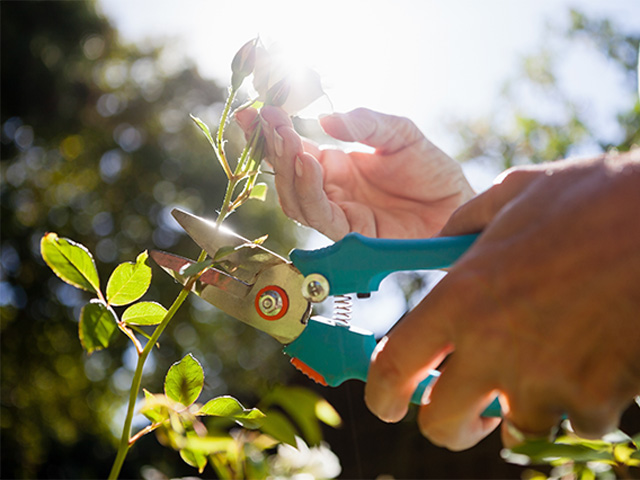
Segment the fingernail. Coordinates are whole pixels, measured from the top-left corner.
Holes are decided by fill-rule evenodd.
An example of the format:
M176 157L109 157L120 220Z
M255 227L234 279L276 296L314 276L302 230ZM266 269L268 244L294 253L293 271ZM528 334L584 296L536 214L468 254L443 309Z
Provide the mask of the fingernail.
M298 177L302 177L303 173L303 164L301 158L298 156L296 156L295 165L295 170L296 174Z
M275 129L274 128L273 134L273 138L274 148L275 152L278 157L281 157L284 151L284 141L283 139Z

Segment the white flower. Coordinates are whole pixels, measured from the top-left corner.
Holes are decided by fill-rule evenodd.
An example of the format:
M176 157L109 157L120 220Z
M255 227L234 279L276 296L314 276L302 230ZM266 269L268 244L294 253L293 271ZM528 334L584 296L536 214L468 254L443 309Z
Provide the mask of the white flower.
M253 73L253 86L258 93L260 100L279 106L290 115L294 115L324 95L319 74L313 70L307 67L288 65L282 52L276 49L268 50L259 45L256 49L255 67Z
M341 472L341 468L338 457L332 452L326 444L309 448L301 438L296 437L297 449L287 444L278 445L277 454L270 458L271 470L270 480L282 480L286 479L301 480L331 479L337 477Z

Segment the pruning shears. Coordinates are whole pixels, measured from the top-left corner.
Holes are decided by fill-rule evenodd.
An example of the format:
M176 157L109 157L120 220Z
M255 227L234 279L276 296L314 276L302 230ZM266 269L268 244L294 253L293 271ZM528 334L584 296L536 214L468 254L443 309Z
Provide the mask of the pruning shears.
M373 333L337 318L331 319L312 315L312 304L324 301L328 296L367 295L377 290L383 278L395 271L441 269L451 266L475 241L476 235L411 240L377 239L351 233L328 247L315 250L294 249L290 254L290 260L202 218L175 208L172 214L185 231L212 259L203 268L195 283L192 276L196 262L167 252L153 251L151 255L155 262L182 284L192 281L191 291L229 315L268 334L284 345L283 351L291 357L291 363L316 382L334 387L351 378L366 382L371 356L377 343ZM420 404L425 390L440 373L435 370L419 384L412 397L412 403ZM497 399L483 412L483 416L501 416L500 406Z

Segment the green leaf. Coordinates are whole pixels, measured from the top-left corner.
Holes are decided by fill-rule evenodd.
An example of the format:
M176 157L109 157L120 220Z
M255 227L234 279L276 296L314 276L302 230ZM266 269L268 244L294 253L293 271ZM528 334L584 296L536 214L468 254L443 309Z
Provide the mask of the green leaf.
M156 325L160 324L166 315L167 311L163 306L155 302L139 302L127 308L122 316L122 321L130 325Z
M328 402L312 391L299 387L278 387L273 390L262 400L261 405L277 405L283 409L296 423L299 428L303 438L309 445L316 445L320 443L322 439L322 433L319 420L331 426L338 426L342 423L339 415ZM267 415L271 415L270 411Z
M108 347L111 339L114 333L117 329L117 318L112 310L101 300L94 299L83 308L80 315L79 332L80 340L84 348L88 353Z
M217 148L215 141L208 126L199 118L191 114L190 115L191 118L204 134L215 151Z
M179 274L188 277L195 275L199 273L203 270L209 267L214 263L213 259L207 259L201 262L194 263L181 270Z
M271 436L277 440L288 444L294 447L297 447L296 436L298 434L295 428L288 418L277 410L271 410L266 413L266 417L262 420L261 431Z
M533 463L545 463L552 459L559 459L557 458L569 459L578 462L582 462L602 460L615 461L613 454L609 451L601 450L599 451L584 445L576 444L571 445L559 443L552 443L544 441L531 441L513 448L510 450L514 453L525 455L529 457Z
M44 260L54 273L65 282L75 287L94 293L99 293L99 279L97 270L92 256L88 249L82 245L67 239L58 237L56 233L48 233L41 239L41 254Z
M144 388L145 401L140 411L143 415L153 423L160 423L168 420L170 416L170 412L173 408L170 402L165 395L159 394L152 394Z
M200 436L192 432L187 432L186 437L186 443L185 448L196 452L200 452L204 454L213 454L227 451L234 447L235 441L233 438L227 435L223 436L216 436L210 435L204 436Z
M148 254L145 250L137 258L135 263L129 262L120 264L113 272L108 282L106 291L108 303L115 306L127 305L137 300L145 294L150 285L152 274L151 269L147 262L148 260Z
M200 452L184 448L179 451L180 455L184 462L193 467L197 468L200 474L202 473L207 464L207 456Z
M194 403L202 391L204 383L204 373L201 365L190 353L180 361L172 365L166 375L164 387L167 397L187 407Z
M256 429L260 427L266 415L256 408L251 409L247 409L237 400L230 396L221 396L208 401L199 411L197 415L215 416L227 418L234 420L247 429Z
M258 183L254 185L249 196L250 199L254 199L262 201L265 201L267 195L268 187L266 183Z
M322 399L316 403L315 408L315 413L317 418L324 423L335 428L339 428L342 424L342 420L340 416L333 406L327 401Z
M225 257L230 255L236 251L238 247L230 246L223 246L218 249L214 255L213 259L215 263L216 262Z

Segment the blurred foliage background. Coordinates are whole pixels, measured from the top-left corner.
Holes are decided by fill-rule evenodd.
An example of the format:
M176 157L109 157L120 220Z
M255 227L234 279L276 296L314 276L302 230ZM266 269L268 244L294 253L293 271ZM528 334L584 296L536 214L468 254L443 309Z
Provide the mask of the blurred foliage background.
M102 280L121 261L132 261L141 250L159 248L194 257L200 251L176 226L168 213L175 205L212 218L221 202L225 180L207 143L188 117L192 112L214 127L221 112L224 88L200 76L196 67L167 54L161 47L144 50L119 42L118 35L90 1L56 2L1 2L1 220L0 281L2 478L104 478L112 463L136 357L124 335L108 350L85 356L77 336L77 321L83 294L59 281L40 259L39 240L46 231L54 231L88 246L95 253ZM495 170L517 164L552 160L578 153L593 153L614 147L625 150L640 142L640 105L637 99L637 65L640 30L621 32L607 20L587 18L577 12L570 12L572 25L568 32L550 32L550 43L523 61L521 71L506 83L494 116L473 121L452 122L451 131L461 139L459 157ZM167 367L191 351L205 367L207 398L229 392L251 407L276 384L295 382L317 390L335 406L346 422L341 430L326 432L326 438L341 460L345 479L389 474L399 478L519 477L521 469L499 459L500 441L496 434L468 452L452 453L432 446L421 437L411 416L397 425L384 425L367 412L362 399L362 384L350 383L338 389L321 389L291 368L274 340L223 315L197 298L191 298L161 339L161 348L154 353L142 385L159 392ZM588 106L575 101L555 73L562 60L562 44L577 42L599 53L623 76L629 106L619 114L613 135L602 136ZM285 255L306 234L282 215L272 192L266 203L251 202L227 221L249 239L269 232L267 247ZM139 478L144 465L153 465L170 477L195 473L150 436L137 443L126 460L122 478ZM145 298L169 305L179 288L156 268L151 289ZM418 275L403 276L398 279L406 288L408 305L428 280ZM622 425L632 433L640 431L638 408L628 410ZM231 125L230 153L239 148L240 132Z

